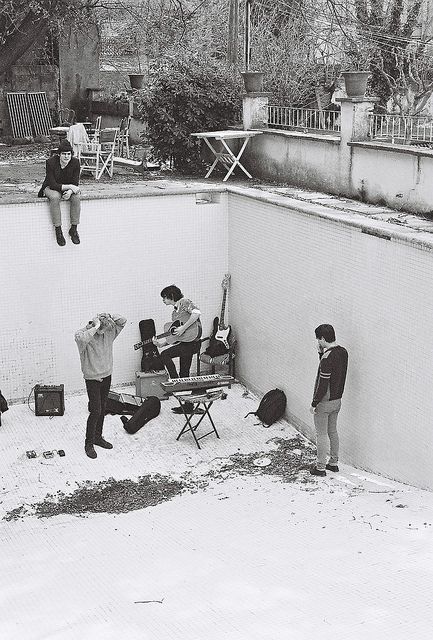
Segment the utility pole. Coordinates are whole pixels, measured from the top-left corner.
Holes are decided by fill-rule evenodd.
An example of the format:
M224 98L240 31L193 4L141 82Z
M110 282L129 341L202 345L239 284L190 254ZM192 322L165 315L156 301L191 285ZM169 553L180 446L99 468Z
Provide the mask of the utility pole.
M239 34L239 0L229 0L228 36L227 60L232 67L235 72L238 66L238 56Z
M251 49L251 18L252 0L246 0L245 5L245 24L244 47L244 57L245 71L249 71L250 67Z

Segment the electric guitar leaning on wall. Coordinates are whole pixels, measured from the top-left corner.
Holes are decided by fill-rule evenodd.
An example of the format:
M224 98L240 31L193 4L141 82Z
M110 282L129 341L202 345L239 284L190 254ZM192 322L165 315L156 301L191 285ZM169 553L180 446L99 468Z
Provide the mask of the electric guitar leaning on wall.
M231 327L225 324L225 313L227 293L231 276L226 273L221 284L223 291L223 295L220 318L215 317L213 324L213 328L209 343L209 347L206 350L206 354L213 357L227 353L229 349L229 338L231 331Z
M171 346L180 342L191 342L201 337L201 325L197 322L189 326L181 336L175 335L173 333L176 328L183 325L188 320L190 316L186 313L184 318L171 322L165 324L163 333L156 336L156 339L164 338L169 346ZM153 337L134 344L134 349L137 350L143 347L144 345L149 344L153 341Z

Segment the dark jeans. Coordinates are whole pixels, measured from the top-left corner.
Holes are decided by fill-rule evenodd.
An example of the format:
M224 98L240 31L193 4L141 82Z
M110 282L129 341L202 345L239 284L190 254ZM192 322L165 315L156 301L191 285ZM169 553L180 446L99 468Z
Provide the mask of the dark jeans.
M170 378L185 377L189 377L190 373L191 364L194 353L196 353L198 346L197 341L191 342L182 342L164 350L160 354L162 362L168 371ZM179 376L172 359L177 357L180 357L180 367Z
M87 422L86 435L85 444L93 444L102 437L102 432L105 413L105 409L108 395L111 383L111 375L101 381L93 380L85 380L88 397L89 400L88 405L89 414Z

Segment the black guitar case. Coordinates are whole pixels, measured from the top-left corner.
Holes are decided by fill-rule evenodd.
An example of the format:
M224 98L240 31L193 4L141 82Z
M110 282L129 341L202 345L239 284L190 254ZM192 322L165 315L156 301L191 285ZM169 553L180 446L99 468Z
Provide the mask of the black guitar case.
M205 354L213 358L214 357L226 354L228 350L225 346L220 340L216 340L215 336L218 330L219 324L219 318L215 316L213 323L213 327L212 334L210 337L208 348L206 349Z
M141 398L127 394L118 393L110 390L107 398L105 410L105 414L117 415L118 414L125 414L132 415L141 407Z
M164 369L164 367L156 347L152 342L142 347L143 351L141 362L141 372L159 371ZM139 326L141 341L148 340L156 335L154 319L146 319L139 322Z
M143 400L143 403L129 420L124 415L121 418L124 428L129 434L134 434L140 430L144 425L152 419L158 416L160 412L161 404L160 399L155 396L149 396Z

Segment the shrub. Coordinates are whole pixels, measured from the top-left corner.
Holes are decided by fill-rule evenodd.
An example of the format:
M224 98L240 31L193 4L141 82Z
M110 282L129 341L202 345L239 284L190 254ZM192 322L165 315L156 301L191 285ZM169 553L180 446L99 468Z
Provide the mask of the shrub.
M241 108L241 86L240 79L234 76L219 62L201 55L162 60L150 73L148 86L137 94L138 110L142 121L146 123L147 141L153 148L155 156L162 161L170 160L171 166L183 171L197 171L203 164L200 158L200 141L190 135L194 132L211 131L228 128L234 124Z

